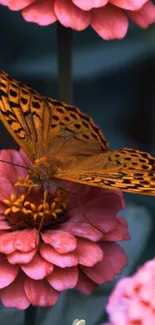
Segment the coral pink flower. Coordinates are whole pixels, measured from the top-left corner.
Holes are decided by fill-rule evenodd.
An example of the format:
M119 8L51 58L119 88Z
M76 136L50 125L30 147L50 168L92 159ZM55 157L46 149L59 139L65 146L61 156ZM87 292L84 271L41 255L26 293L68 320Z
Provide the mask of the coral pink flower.
M42 187L32 187L34 186L27 175L27 170L18 166L0 162L0 297L3 304L8 307L15 307L19 309L26 309L30 304L38 306L53 306L57 301L61 292L71 288L76 288L88 296L99 284L113 280L114 276L120 273L122 269L126 264L126 257L123 250L115 241L125 240L129 239L126 222L121 218L116 216L117 212L122 209L124 204L121 193L103 189L70 183L65 183L65 188L71 192L67 194L62 191L58 190L49 191L47 196L46 205L43 205L43 192ZM0 153L0 160L11 161L9 162L27 167L30 167L30 161L22 151L18 152L13 150L2 150Z
M154 325L155 323L155 259L147 262L136 272L136 274L128 278L125 278L119 281L111 295L107 306L107 310L109 314L111 325L131 325L129 324Z
M141 27L146 28L151 24L155 22L155 6L152 1L144 0L93 0L20 0L0 0L0 4L8 6L12 10L21 10L25 21L38 23L38 24L43 26L51 24L58 20L62 25L80 31L85 29L90 25L103 39L108 40L117 38L120 39L126 35L128 28L128 18Z

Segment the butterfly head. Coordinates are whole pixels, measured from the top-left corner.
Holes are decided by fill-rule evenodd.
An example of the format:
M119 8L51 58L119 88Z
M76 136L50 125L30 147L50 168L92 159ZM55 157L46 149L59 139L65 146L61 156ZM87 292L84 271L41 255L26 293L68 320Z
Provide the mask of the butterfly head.
M29 173L30 173L30 175L31 179L34 184L43 184L50 181L53 177L56 171L56 168L52 168L52 167L49 163L46 157L43 157L36 159Z

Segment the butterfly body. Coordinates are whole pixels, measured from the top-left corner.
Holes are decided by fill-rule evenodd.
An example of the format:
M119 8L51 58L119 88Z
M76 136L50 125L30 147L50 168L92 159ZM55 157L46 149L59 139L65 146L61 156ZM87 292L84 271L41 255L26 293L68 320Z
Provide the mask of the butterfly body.
M128 192L142 194L155 195L155 158L148 153L133 149L124 148L117 150L109 151L109 147L108 143L100 129L88 115L83 113L77 108L49 97L41 96L38 92L23 84L11 78L4 72L0 70L0 119L18 144L25 152L32 161L32 168L30 169L31 177L34 182L45 183L54 179L69 181Z

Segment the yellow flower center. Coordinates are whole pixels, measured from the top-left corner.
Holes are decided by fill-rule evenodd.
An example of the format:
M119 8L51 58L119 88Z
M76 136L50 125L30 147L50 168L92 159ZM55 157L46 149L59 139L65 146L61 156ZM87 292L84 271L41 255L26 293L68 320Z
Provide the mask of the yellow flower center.
M25 179L19 177L15 185L18 191L16 195L12 194L10 198L2 201L7 207L4 213L8 222L11 226L13 230L29 228L36 228L40 230L44 228L50 228L56 224L64 221L65 217L64 213L66 209L67 205L67 201L66 194L63 190L57 189L54 195L46 191L42 188L36 184L33 184L28 174ZM20 188L22 189L22 193L18 193Z

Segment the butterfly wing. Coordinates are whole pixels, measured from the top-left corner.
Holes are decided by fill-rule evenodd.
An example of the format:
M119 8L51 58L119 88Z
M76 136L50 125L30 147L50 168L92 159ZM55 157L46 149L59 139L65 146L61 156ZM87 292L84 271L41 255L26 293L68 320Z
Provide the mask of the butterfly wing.
M95 124L92 119L85 114L81 113L79 109L75 107L58 101L48 97L44 97L32 89L21 83L11 78L4 72L0 70L0 118L5 126L18 144L26 153L33 162L37 157L47 156L52 163L52 158L61 152L62 156L78 154L78 152L86 156L93 153L105 152L108 148L108 144L104 136L100 130Z
M79 164L76 163L76 159L68 168L70 169L60 170L55 177L68 180L93 186L104 187L109 189L120 190L126 192L128 192L149 195L155 195L155 159L150 154L138 150L123 148L123 149L111 151L112 152L103 153L89 157L84 160Z
M47 103L52 112L49 136L48 141L48 146L47 151L51 157L60 154L65 157L70 155L71 156L87 156L98 153L107 151L109 146L108 143L100 129L88 115L83 113L77 108L71 105L66 104L57 100L47 97L45 99Z
M0 70L0 118L3 123L18 144L26 153L32 161L34 161L45 142L45 140L49 131L49 121L51 117L51 112L46 106L44 99L35 91L23 84L11 78L4 72Z

